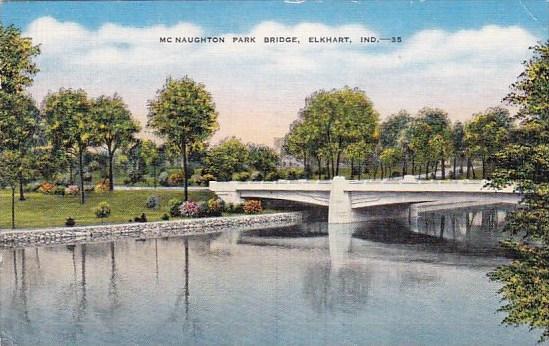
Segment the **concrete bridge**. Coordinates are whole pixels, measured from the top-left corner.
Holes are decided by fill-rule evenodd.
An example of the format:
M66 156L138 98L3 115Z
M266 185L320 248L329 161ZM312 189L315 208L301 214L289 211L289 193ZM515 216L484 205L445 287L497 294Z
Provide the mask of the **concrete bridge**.
M434 208L469 205L476 205L502 203L517 203L521 198L519 194L514 193L512 187L496 191L485 187L486 181L449 180L418 180L411 176L397 180L347 180L343 177L336 177L330 181L323 181L301 180L289 181L281 180L273 182L210 182L209 189L214 192L227 203L240 203L246 199L266 199L283 200L319 206L328 207L328 223L348 223L364 221L378 217L412 217L417 216L417 209L427 210Z

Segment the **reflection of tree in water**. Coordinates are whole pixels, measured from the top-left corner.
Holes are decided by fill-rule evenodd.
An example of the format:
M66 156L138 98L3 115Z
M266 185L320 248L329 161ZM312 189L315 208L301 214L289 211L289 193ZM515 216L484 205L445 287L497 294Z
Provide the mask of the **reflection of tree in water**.
M202 330L200 326L200 321L195 317L191 317L190 313L190 262L189 237L183 238L184 252L184 282L179 292L176 297L174 308L169 318L169 322L177 322L180 316L179 312L183 302L184 306L184 320L181 326L184 333L190 330L192 337L198 337L202 335ZM199 246L201 250L205 247Z
M303 280L304 284L303 293L313 309L317 312L333 312L340 311L350 313L361 310L368 300L372 277L366 266L362 265L351 265L334 270L329 262L309 266L305 271Z

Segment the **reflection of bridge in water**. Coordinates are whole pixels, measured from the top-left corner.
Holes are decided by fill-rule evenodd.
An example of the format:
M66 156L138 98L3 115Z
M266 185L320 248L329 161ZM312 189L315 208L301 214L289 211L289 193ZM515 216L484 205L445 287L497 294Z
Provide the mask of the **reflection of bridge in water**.
M260 246L272 246L286 248L328 248L332 267L337 269L346 266L356 258L365 242L377 244L380 258L385 254L420 250L424 254L426 259L443 254L486 256L503 255L504 251L498 246L502 236L501 229L505 221L505 213L513 207L503 204L471 208L453 208L445 211L421 212L417 218L388 218L348 224L328 224L324 222L313 222L287 228L268 229L253 231L233 231L221 234L210 242L209 246L211 251L237 254L239 246L245 245ZM369 255L375 255L370 251Z
M403 180L361 181L348 181L343 177L336 177L331 181L309 181L305 180L268 182L210 182L210 190L214 192L227 203L240 203L243 199L252 198L289 201L328 208L328 223L350 223L371 220L375 218L391 216L396 217L416 217L418 212L424 212L442 209L446 209L450 206L479 206L497 203L505 203L514 204L519 201L521 195L514 193L512 188L496 191L487 188L484 181L468 181L464 180L452 181L422 181L408 176Z

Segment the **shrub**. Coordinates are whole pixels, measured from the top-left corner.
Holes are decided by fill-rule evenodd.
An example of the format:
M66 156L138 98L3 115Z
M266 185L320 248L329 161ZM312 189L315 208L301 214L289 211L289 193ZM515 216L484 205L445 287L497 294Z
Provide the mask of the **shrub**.
M262 212L262 208L261 201L257 200L247 200L244 202L243 209L244 213L249 214L256 214Z
M243 204L241 203L236 204L232 203L228 203L225 209L226 212L231 213L242 213L243 211Z
M54 190L53 194L58 195L64 196L65 194L65 187L63 186L57 186Z
M170 218L171 217L167 214L165 213L161 216L161 220L166 221L168 221Z
M111 212L111 208L109 204L105 201L101 201L94 209L94 212L97 218L101 218L101 219L110 217Z
M70 227L72 227L76 225L75 219L71 217L68 217L65 222L65 226Z
M39 186L38 190L39 192L47 194L52 193L53 193L56 187L54 184L48 182L44 182Z
M169 182L168 181L169 175L166 171L162 171L159 175L158 177L158 181L161 186L169 186Z
M88 172L86 172L83 174L83 178L84 182L91 182L92 180L92 174Z
M69 185L69 186L65 188L65 194L68 195L74 196L78 194L79 192L79 187L76 185Z
M201 209L199 205L196 202L192 201L187 201L182 203L179 209L180 213L180 215L188 217L199 217L201 214Z
M150 209L154 209L158 207L160 204L160 200L158 196L156 196L152 195L148 197L146 201L145 206Z
M278 172L274 171L273 172L269 172L265 177L265 180L268 181L274 181L280 179L280 176Z
M200 183L205 186L209 186L208 185L210 181L214 181L216 180L215 176L209 173L205 173L207 174L203 174L200 178Z
M135 222L139 222L143 223L147 222L147 218L145 214L146 213L142 213L141 216L135 217L134 220Z
M173 198L168 201L168 207L170 216L175 217L180 216L180 206L182 205L182 201L181 200L176 198Z
M178 186L182 185L183 181L183 174L179 172L175 173L171 173L173 174L169 175L168 180L169 185L174 186Z
M94 188L94 192L99 193L103 193L109 191L109 187L107 183L105 182L101 182L97 184L96 184Z
M238 172L233 174L232 176L232 180L235 181L246 181L250 180L250 173L246 171L241 171L243 172Z
M253 171L250 175L250 180L255 181L260 181L264 180L264 177L262 173L258 171Z
M224 204L222 200L217 198L211 198L213 199L209 199L207 203L207 207L208 215L213 216L221 216L222 212L224 208Z

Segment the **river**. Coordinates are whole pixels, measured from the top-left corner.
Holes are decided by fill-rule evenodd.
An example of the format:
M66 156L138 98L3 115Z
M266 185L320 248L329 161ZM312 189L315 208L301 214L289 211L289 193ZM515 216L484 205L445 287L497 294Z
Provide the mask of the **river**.
M354 225L330 225L321 221L312 221L298 227L145 240L126 239L110 242L18 249L0 249L3 262L0 267L0 345L61 344L96 345L121 344L278 345L535 345L539 335L524 328L507 327L500 324L504 315L496 311L501 304L497 295L498 285L485 276L492 269L509 261L504 252L498 248L505 212L503 208L493 206L488 208L457 209L422 214L415 220L378 220Z

